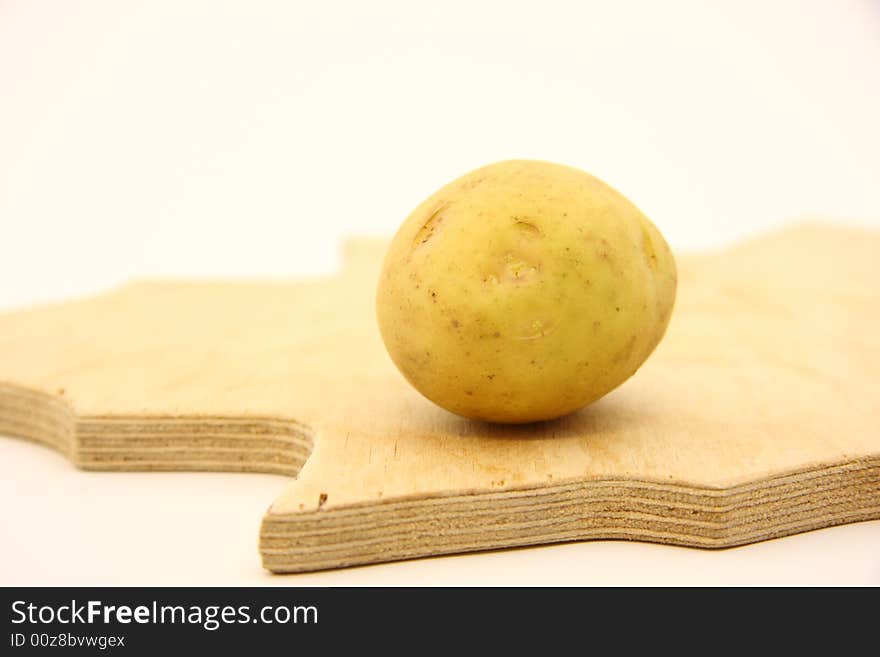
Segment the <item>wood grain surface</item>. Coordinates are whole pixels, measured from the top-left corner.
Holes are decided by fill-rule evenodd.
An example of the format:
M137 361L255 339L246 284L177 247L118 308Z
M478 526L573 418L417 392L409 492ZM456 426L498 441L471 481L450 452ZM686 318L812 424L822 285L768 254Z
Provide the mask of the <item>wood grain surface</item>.
M275 572L296 572L454 552L592 538L620 538L705 547L727 547L837 524L880 518L880 233L802 224L720 252L679 257L679 295L667 337L631 381L587 409L556 421L520 426L497 426L461 419L431 404L409 386L392 365L379 338L374 315L374 292L383 243L349 242L345 269L336 277L282 282L140 282L97 297L0 315L0 432L48 444L64 452L79 468L101 470L225 470L275 472L296 476L264 516L259 543L264 566Z

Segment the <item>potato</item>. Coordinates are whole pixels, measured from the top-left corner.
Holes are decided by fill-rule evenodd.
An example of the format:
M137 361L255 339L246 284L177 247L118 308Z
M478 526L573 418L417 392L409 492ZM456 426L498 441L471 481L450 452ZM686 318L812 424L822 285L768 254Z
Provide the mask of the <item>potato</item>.
M403 375L423 395L445 409L470 418L503 423L522 423L561 417L597 400L632 376L661 340L669 320L677 288L674 257L658 229L625 197L601 181L578 169L542 161L515 160L496 163L469 173L440 189L417 207L398 230L385 257L377 292L378 325L390 356Z

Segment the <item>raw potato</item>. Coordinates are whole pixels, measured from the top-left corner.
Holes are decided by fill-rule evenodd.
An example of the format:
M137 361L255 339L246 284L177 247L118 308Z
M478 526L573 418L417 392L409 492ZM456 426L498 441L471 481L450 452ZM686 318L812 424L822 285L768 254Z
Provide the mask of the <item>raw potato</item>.
M443 187L414 210L393 239L383 265L377 296L378 323L388 352L400 371L423 395L449 411L471 418L506 423L520 423L561 417L598 399L632 376L659 343L667 326L675 298L676 270L671 250L655 226L621 194L583 171L549 162L519 160L496 163L476 170Z

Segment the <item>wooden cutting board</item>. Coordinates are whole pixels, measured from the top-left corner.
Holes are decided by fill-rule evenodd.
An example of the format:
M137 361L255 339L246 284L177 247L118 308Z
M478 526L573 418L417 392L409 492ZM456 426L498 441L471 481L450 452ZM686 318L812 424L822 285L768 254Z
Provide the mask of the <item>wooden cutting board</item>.
M621 388L585 410L560 420L525 426L495 426L458 418L427 402L402 379L385 353L374 320L374 291L383 245L366 241L348 244L346 268L336 277L286 282L139 282L97 297L0 316L0 432L55 446L81 468L95 470L233 470L283 473L295 478L267 511L261 527L260 550L265 567L276 572L305 571L447 553L570 540L616 538L705 547L732 546L843 523L880 518L880 232L802 225L716 253L679 257L679 297L666 338L641 370Z

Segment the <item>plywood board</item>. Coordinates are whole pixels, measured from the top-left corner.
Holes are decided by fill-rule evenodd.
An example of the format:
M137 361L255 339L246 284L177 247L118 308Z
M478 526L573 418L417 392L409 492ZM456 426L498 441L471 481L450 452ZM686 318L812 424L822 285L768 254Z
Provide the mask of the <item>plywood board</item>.
M344 270L335 277L283 282L139 282L98 297L0 315L0 432L46 443L64 452L79 468L98 470L235 470L283 473L295 477L263 518L259 545L264 565L275 572L295 572L455 552L591 538L632 539L702 547L727 547L837 524L880 518L880 233L803 224L717 253L679 257L679 297L666 338L641 370L618 390L579 413L549 423L498 427L453 416L424 399L396 372L381 343L374 317L374 291L383 244L350 242Z

